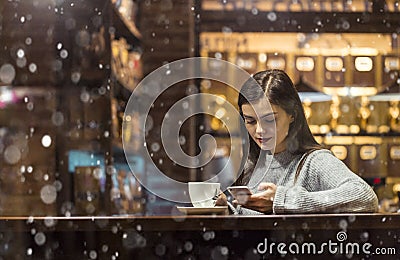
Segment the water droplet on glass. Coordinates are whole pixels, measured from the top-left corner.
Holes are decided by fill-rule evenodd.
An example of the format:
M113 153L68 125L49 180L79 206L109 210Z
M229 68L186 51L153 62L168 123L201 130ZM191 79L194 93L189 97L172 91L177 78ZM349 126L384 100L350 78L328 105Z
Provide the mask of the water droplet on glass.
M10 84L14 79L16 75L16 72L14 68L11 64L3 64L0 68L0 81L1 81L6 84Z
M156 142L154 143L152 143L151 148L152 151L154 152L158 152L160 149L160 144Z
M192 85L189 85L186 89L185 93L187 94L185 95L190 95L195 94L199 92L198 88L194 85L190 84Z
M61 112L58 111L53 113L51 118L52 122L55 126L61 126L64 122L64 116L62 112Z
M339 226L342 230L346 230L348 226L348 222L344 219L342 219L341 221L340 219Z
M148 115L146 120L145 127L146 131L148 131L152 129L154 125L154 121L152 117L149 115Z
M184 250L187 252L188 252L192 251L193 247L193 243L189 241L185 242L184 246Z
M112 233L116 234L118 231L118 227L117 226L113 226L111 229Z
M22 58L17 58L16 61L16 65L20 68L22 68L26 66L27 62L26 58L24 57Z
M166 251L166 246L162 244L158 244L155 248L155 253L157 256L161 256L160 257L165 255Z
M348 113L350 110L350 106L348 105L342 105L341 107L341 111L344 113Z
M77 83L78 83L81 77L81 73L79 72L73 72L71 75L71 81L76 84Z
M51 204L55 202L57 197L57 193L56 188L52 185L47 185L43 186L40 192L40 194L42 201L46 204Z
M104 95L105 94L107 89L103 86L101 87L100 87L98 91L100 95Z
M181 135L180 137L179 135L179 144L181 145L185 145L186 144L186 140L185 136Z
M89 258L92 259L97 259L97 252L93 250L92 249L89 253Z
M70 18L66 20L65 23L65 27L67 30L71 30L75 28L76 24L76 20L72 18Z
M80 96L80 100L85 103L87 103L90 99L90 94L86 91L82 91L81 95Z
M62 61L57 59L58 60L54 60L52 63L52 67L54 71L61 71L62 69L63 64Z
M368 241L369 237L369 233L367 232L363 232L362 234L361 232L360 238L362 242L364 242Z
M93 214L94 213L96 209L94 205L90 203L86 206L85 211L86 209L86 213L91 214Z
M188 109L189 107L189 102L186 101L182 103L183 110L184 109Z
M48 135L44 135L41 140L42 146L46 148L50 147L52 142L52 140L50 136Z
M32 43L32 39L29 37L28 36L25 40L25 44L27 45L31 45Z
M104 133L104 137L107 138L109 137L109 131L105 131Z
M136 228L137 231L141 231L142 230L142 226L141 225L137 225Z
M4 160L9 164L16 164L21 158L21 153L19 149L16 145L11 145L7 147L6 148L4 152Z
M277 20L277 16L275 12L270 12L267 14L267 18L271 21L276 21Z
M34 239L37 245L41 246L45 244L46 240L46 237L44 233L40 232L38 232L34 237Z
M113 166L107 166L106 171L107 174L112 175L116 174L117 172L116 168Z
M44 223L46 227L53 227L56 223L55 219L51 217L47 217L44 219Z
M27 223L30 224L34 222L34 220L33 216L29 216L27 220Z
M87 31L83 30L81 30L76 34L75 41L78 46L82 47L86 47L90 45L90 35Z
M350 27L350 23L347 21L343 21L342 23L342 27L344 30L348 30Z
M34 104L32 102L28 102L30 103L27 103L26 108L27 106L27 110L32 111L34 108Z
M223 256L227 256L229 252L229 249L227 247L223 246L220 248L220 251Z
M97 168L93 170L93 175L95 179L100 179L102 175L102 171L101 168Z
M60 52L60 57L64 59L66 59L68 56L68 51L64 49Z
M256 8L252 8L251 11L253 15L257 15L258 13L258 9Z
M18 49L17 52L17 57L19 58L23 58L25 55L25 53L23 49Z
M231 34L232 33L232 29L230 27L224 26L222 28L222 32L226 34Z
M33 63L29 64L29 70L32 74L33 73L37 71L37 65Z
M215 238L215 234L214 231L208 231L203 234L203 238L206 242L207 241L211 240Z

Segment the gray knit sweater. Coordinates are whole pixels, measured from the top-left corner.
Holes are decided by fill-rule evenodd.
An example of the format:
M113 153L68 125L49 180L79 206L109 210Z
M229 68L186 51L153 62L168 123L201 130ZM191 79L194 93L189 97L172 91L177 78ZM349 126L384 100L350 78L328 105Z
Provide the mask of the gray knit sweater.
M345 164L337 158L328 150L317 150L308 155L295 184L294 179L297 167L302 157L301 155L294 155L287 151L282 152L274 155L267 155L265 166L255 170L250 179L248 185L254 194L257 192L257 187L260 182L270 182L277 185L276 194L273 203L273 211L275 214L292 213L318 213L361 212L376 212L378 209L378 200L376 195L369 185L353 172L349 170ZM236 208L237 214L260 214L260 212L251 210L240 206Z

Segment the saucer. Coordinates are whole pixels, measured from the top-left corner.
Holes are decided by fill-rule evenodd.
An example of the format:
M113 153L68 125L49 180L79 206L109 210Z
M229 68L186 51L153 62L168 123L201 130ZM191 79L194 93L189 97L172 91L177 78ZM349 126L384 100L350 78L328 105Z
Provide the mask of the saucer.
M177 208L180 212L185 214L187 215L206 214L215 214L213 215L221 214L225 214L227 211L228 206L224 206L206 207L183 207L177 206Z

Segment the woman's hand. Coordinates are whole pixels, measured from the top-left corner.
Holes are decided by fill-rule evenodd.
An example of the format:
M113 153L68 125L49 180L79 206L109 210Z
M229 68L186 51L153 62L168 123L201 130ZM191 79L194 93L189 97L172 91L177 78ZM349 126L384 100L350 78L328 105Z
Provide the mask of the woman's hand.
M221 192L216 200L215 205L216 206L225 206L229 205L227 203L227 198L225 194Z
M258 187L259 192L250 196L248 196L246 201L233 201L247 208L255 210L260 212L267 213L271 213L272 211L273 203L277 187L275 184L271 183L267 183L263 182Z

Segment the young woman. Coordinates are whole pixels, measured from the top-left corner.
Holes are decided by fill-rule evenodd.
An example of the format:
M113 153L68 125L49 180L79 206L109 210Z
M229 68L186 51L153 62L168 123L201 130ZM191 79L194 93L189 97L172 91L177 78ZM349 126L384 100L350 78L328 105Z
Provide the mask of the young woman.
M378 208L378 200L370 186L354 173L328 150L324 149L317 143L312 134L307 123L301 101L291 80L286 73L280 70L267 70L255 74L252 80L247 81L242 88L239 95L238 106L250 138L250 148L248 158L243 171L235 185L248 185L253 194L244 201L234 201L238 206L232 210L237 214L284 213L305 213L376 212ZM220 205L226 203L226 199L223 195L218 201ZM269 101L270 105L265 102L265 98Z

